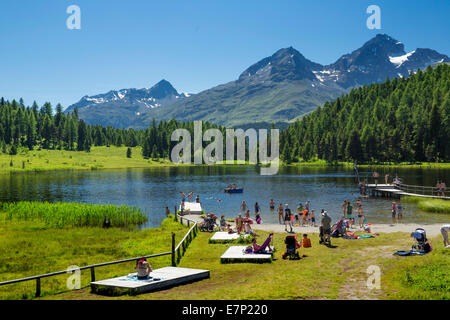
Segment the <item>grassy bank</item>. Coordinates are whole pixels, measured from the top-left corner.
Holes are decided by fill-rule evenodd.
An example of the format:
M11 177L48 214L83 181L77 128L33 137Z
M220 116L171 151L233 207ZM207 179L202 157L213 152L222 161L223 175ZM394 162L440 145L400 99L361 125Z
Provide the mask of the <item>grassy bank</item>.
M95 227L71 228L50 228L44 222L12 220L0 223L0 281L3 281L52 272L67 270L69 266L75 265L80 267L93 264L171 251L171 232L175 232L177 243L185 234L188 229L170 219L166 219L159 228L140 230L129 230L117 228L106 229ZM7 299L27 299L34 298L35 288L35 280L11 285L0 286L0 300ZM46 296L67 291L66 282L69 274L41 279L42 295ZM96 268L96 279L102 279L126 274L135 271L135 262L120 264ZM171 256L163 256L148 260L154 268L170 265L171 261ZM90 271L81 271L81 287L87 287L90 282Z
M131 148L132 150L131 158L126 157L127 147L118 147L112 146L110 147L92 147L91 152L58 150L30 150L22 148L17 155L0 154L0 173L19 173L64 170L86 170L109 169L132 168L141 168L159 166L169 166L174 164L167 160L161 159L143 159L140 147Z
M0 221L7 222L12 220L19 221L39 221L44 223L46 227L102 227L105 216L110 221L111 227L127 227L142 224L146 222L147 218L141 210L135 207L130 207L126 205L117 206L113 205L97 204L71 203L53 203L33 201L32 202L24 201L15 203L3 202L0 203Z
M68 170L86 170L109 169L142 168L161 166L174 166L177 165L166 159L143 159L140 147L131 148L132 152L130 159L126 155L127 151L127 147L94 147L91 148L91 152L58 150L29 150L22 147L17 155L11 155L0 153L0 174ZM374 164L359 164L358 167L394 167L431 168L450 168L450 163L420 163L416 164L406 163L378 163ZM303 166L307 167L320 166L336 166L349 167L353 168L353 163L345 162L340 162L331 164L324 160L319 160L315 159L307 162L297 162L288 164L281 161L279 166ZM234 164L221 163L215 164L220 166L235 165L253 165L246 161L234 161Z
M432 162L410 163L406 162L402 163L386 162L377 162L375 163L370 163L358 164L358 168L413 168L422 168L445 169L450 169L450 163L438 163ZM324 160L317 160L295 162L287 164L287 163L282 161L280 165L287 166L324 166L335 166L353 168L354 164L351 162L339 162L331 163Z
M410 235L406 233L393 233L381 235L377 238L358 240L332 239L334 248L328 248L318 244L318 234L311 234L313 247L300 251L307 256L299 261L281 260L286 234L275 234L274 243L277 250L273 263L259 264L246 263L220 264L220 257L231 244L208 244L210 233L200 233L191 244L181 262L180 267L209 269L212 275L209 279L156 292L134 296L109 297L92 294L88 287L82 289L44 297L44 299L166 299L190 299L199 300L218 299L222 300L233 299L398 299L450 299L448 267L450 260L450 251L442 249L442 242L439 237L433 238L432 243L435 250L426 256L416 257L402 257L392 256L393 251L409 249L411 245ZM366 283L368 276L366 271L369 265L378 265L381 270L381 289L368 290ZM261 243L268 233L259 232Z
M418 206L417 207L423 210L428 212L443 213L450 213L450 201L441 199L430 199L418 197L414 197L408 196L406 197L402 197L402 201L405 202L410 203L414 203Z

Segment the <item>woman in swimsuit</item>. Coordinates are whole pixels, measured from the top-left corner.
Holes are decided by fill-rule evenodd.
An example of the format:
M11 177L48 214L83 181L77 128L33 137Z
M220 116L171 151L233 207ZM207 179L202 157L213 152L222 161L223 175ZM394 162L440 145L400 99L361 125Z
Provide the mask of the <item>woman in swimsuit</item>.
M281 224L285 223L283 222L284 220L284 211L283 206L280 202L278 209L278 215L279 223Z

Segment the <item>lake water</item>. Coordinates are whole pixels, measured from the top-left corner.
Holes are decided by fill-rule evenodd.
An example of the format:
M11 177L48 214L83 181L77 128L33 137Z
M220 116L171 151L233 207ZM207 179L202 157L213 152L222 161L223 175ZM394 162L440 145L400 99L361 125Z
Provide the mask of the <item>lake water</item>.
M291 209L296 209L299 202L305 203L309 199L317 217L322 208L328 211L334 222L341 214L341 206L344 199L355 201L359 197L353 169L322 167L294 167L280 168L279 174L272 176L261 176L259 168L246 166L202 167L174 167L143 169L113 170L88 172L65 172L5 175L0 176L0 200L15 201L23 200L56 201L123 204L140 207L148 216L150 221L144 227L158 226L165 217L165 206L169 206L171 212L181 199L180 190L187 194L191 191L199 195L203 207L206 212L213 212L219 216L223 214L229 219L239 214L241 201L245 199L254 217L254 202L260 203L263 223L277 223L278 219L277 214L269 211L269 202L271 198L277 203L289 204ZM398 174L408 184L433 186L438 178L450 183L450 169L391 169L377 169L384 182L384 174L388 172L392 175ZM366 216L369 222L378 223L391 223L390 203L392 199L368 198L362 200ZM414 204L405 203L403 223L416 222L425 223L448 222L446 215L427 213L416 208ZM234 183L245 189L243 194L225 194L223 190L229 183ZM360 176L371 175L370 170L360 170Z

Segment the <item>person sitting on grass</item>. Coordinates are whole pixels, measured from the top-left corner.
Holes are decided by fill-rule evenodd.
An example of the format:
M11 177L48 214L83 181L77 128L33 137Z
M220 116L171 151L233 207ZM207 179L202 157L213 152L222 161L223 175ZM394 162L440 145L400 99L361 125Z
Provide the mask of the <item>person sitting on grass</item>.
M311 242L312 241L308 238L307 234L303 234L302 244L303 248L308 248L312 247Z
M137 278L140 280L149 278L149 275L152 270L150 265L147 261L146 258L141 258L137 263L136 269L137 273Z

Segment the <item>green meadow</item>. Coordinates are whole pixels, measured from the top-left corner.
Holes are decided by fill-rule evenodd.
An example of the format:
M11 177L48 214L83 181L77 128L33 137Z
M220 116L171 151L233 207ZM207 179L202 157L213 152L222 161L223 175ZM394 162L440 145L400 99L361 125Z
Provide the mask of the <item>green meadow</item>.
M177 244L184 236L188 229L172 219L166 219L159 228L147 229L130 228L72 227L53 228L42 221L36 220L2 219L0 226L0 282L4 281L53 272L66 270L71 266L82 266L171 251L171 233L175 232ZM35 281L29 281L10 285L0 286L0 300L11 299L32 299L35 295ZM42 296L48 297L68 290L66 284L68 275L61 275L53 277L43 278L41 282ZM134 271L136 262L128 262L95 269L96 279L103 279L123 275ZM151 259L151 264L155 268L171 265L171 255ZM81 287L87 287L90 282L90 270L82 270L81 275ZM1 212L0 216L4 218L5 212Z
M161 159L145 159L142 155L140 146L132 148L131 158L127 158L127 147L105 146L92 147L90 152L80 151L54 150L29 150L22 147L17 155L0 154L0 173L19 173L66 170L87 170L110 169L133 168L142 168L158 166L169 166L174 164L167 160Z
M300 254L305 256L300 260L282 260L281 255L284 250L284 239L287 234L275 233L274 244L277 249L272 263L258 264L249 263L221 264L220 257L231 244L213 244L207 243L212 234L200 232L190 245L178 265L182 267L206 269L212 271L209 279L164 290L135 296L123 295L114 297L90 293L90 270L82 271L81 290L70 290L66 288L67 275L41 279L42 295L39 299L156 299L192 299L196 300L221 299L450 299L450 277L448 266L450 259L450 251L442 248L442 238L438 236L431 239L434 250L426 256L406 257L393 256L393 251L410 249L412 241L408 233L385 233L375 238L358 240L332 239L333 247L329 248L318 244L318 234L310 234L313 247L300 249ZM80 266L170 251L170 234L175 231L178 243L188 229L170 218L165 220L159 228L142 230L134 229L86 227L51 228L38 221L10 220L0 225L0 281L50 272L64 270L73 265ZM0 287L0 299L34 299L35 281ZM123 275L134 271L135 263L125 263L96 269L96 279L104 279ZM381 289L369 289L366 284L368 279L367 268L372 265L378 266L381 271ZM148 259L154 269L170 265L170 256ZM267 232L259 232L259 243L267 236Z

